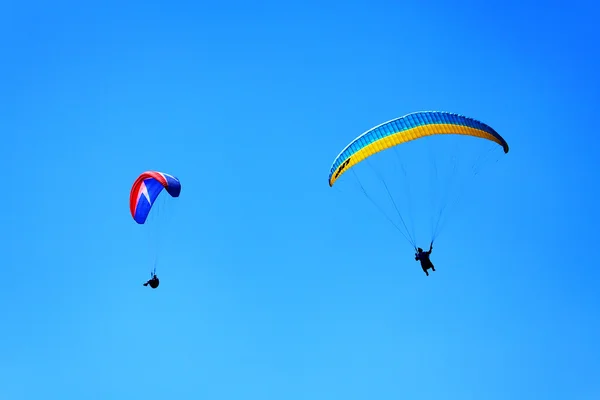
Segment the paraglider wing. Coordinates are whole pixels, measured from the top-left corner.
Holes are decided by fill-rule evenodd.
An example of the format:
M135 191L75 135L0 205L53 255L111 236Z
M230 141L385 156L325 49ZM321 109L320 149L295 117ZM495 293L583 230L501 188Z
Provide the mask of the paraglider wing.
M167 191L171 197L177 197L180 195L181 187L180 181L174 176L164 173L156 171L146 171L139 176L134 183L131 189L130 196L130 211L133 218L138 224L144 224L157 197L163 189Z
M332 187L336 180L347 170L372 155L397 145L431 135L446 134L453 134L477 137L493 141L503 147L504 153L508 153L509 149L507 142L492 128L482 122L458 114L436 111L417 112L386 122L371 129L361 135L354 140L336 157L331 168L329 176L329 186Z

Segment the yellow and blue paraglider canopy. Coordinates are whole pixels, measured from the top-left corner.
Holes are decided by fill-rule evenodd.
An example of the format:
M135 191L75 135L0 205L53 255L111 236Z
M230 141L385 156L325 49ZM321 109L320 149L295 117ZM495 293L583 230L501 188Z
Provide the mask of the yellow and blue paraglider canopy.
M509 149L507 142L492 128L484 123L468 117L453 113L438 111L429 111L427 112L417 112L386 122L371 129L361 135L354 140L335 158L329 174L329 186L332 187L336 180L346 171L356 164L377 153L397 145L428 136L434 135L447 134L465 135L490 140L503 147L504 153L508 153Z

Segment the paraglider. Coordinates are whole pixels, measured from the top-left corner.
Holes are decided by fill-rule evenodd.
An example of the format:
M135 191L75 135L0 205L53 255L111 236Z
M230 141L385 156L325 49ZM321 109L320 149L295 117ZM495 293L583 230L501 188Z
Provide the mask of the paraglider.
M340 176L356 164L377 153L397 145L428 136L448 134L474 136L492 141L502 146L504 153L508 153L509 147L507 143L497 132L487 125L474 119L457 114L432 111L434 112L417 112L386 122L367 131L352 141L334 160L329 176L329 186L331 187Z
M156 200L164 189L173 199L179 197L181 190L181 182L175 177L166 173L155 171L146 171L138 176L131 188L130 195L130 213L135 222L141 225L145 224ZM149 286L154 289L159 286L159 280L156 274L156 266L149 280L142 285Z
M428 137L438 137L452 135L484 139L487 144L491 142L494 148L500 146L505 155L510 149L504 138L488 125L475 119L458 114L440 111L426 111L412 113L386 122L371 128L348 144L333 161L328 178L330 188L348 171L352 171L358 180L355 170L356 165L366 160L368 165L371 157L391 148L396 152L408 143L423 140ZM407 240L415 251L415 260L419 261L424 272L429 276L428 270L436 271L429 258L433 243L439 233L441 220L449 202L448 196L442 196L441 204L434 212L430 212L432 231L429 252L417 247L413 225L412 232L402 214L405 210L398 205L382 175L375 171L401 220L400 225L387 215L359 180L358 183L363 193ZM424 158L422 152L415 151L416 147L412 146L404 157L398 156L398 161L402 166L406 184L417 181L422 181L423 170L419 170L419 179L408 179L403 163L408 160L412 161ZM440 172L454 173L455 168L439 168L435 158L432 163L430 184L438 183ZM423 189L419 193L419 205L424 208L422 204L429 200L433 203L433 195L427 195ZM472 175L476 176L479 171L472 165ZM453 162L458 158L458 153L452 154ZM403 190L404 195L410 196L409 190ZM394 173L394 180L398 180L399 173ZM450 152L447 146L442 149L446 153ZM461 149L463 144L453 144ZM452 187L452 183L447 183L446 187ZM478 160L482 157L480 153Z
M154 171L146 171L137 178L132 187L130 193L130 211L133 218L138 224L144 224L158 195L165 189L171 197L177 198L180 195L181 187L180 181L175 177L165 173Z

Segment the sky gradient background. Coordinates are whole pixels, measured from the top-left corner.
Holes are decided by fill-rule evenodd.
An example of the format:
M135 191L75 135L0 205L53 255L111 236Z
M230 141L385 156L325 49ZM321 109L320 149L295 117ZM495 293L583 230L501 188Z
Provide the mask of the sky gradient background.
M525 0L497 2L243 2L4 2L0 7L0 153L0 167L6 174L0 214L3 288L0 292L0 399L52 399L371 400L380 399L600 399L600 326L596 227L599 221L595 198L598 168L597 107L600 99L598 5L574 0L560 7ZM477 190L437 240L432 258L438 271L426 278L405 241L356 191L327 187L327 177L332 160L349 141L373 125L418 110L444 110L470 115L493 126L509 143L512 151L477 179ZM129 189L137 175L148 168L177 175L183 187L161 241L158 290L141 287L153 263L146 233L128 214Z

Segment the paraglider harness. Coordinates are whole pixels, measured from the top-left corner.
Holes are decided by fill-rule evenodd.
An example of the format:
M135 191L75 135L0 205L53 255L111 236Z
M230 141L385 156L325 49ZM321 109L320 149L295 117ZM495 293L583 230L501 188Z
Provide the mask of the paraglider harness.
M153 272L151 272L151 279L144 283L143 286L147 286L149 285L152 289L156 289L159 285L159 280L156 274L156 269L155 267Z
M420 261L421 266L424 272L429 276L428 269L433 269L431 270L435 271L435 268L432 263L429 257L431 253L433 245L433 240L430 245L430 247L429 251L423 251L423 249L419 248L415 248L416 252L415 255L415 259L416 261Z
M422 261L428 260L428 257L432 250L433 244L433 240L430 244L430 248L429 251L423 251L423 249L419 247L420 248L415 248L415 260L417 261L424 260ZM422 254L425 257L421 258ZM427 257L426 259L424 258Z

